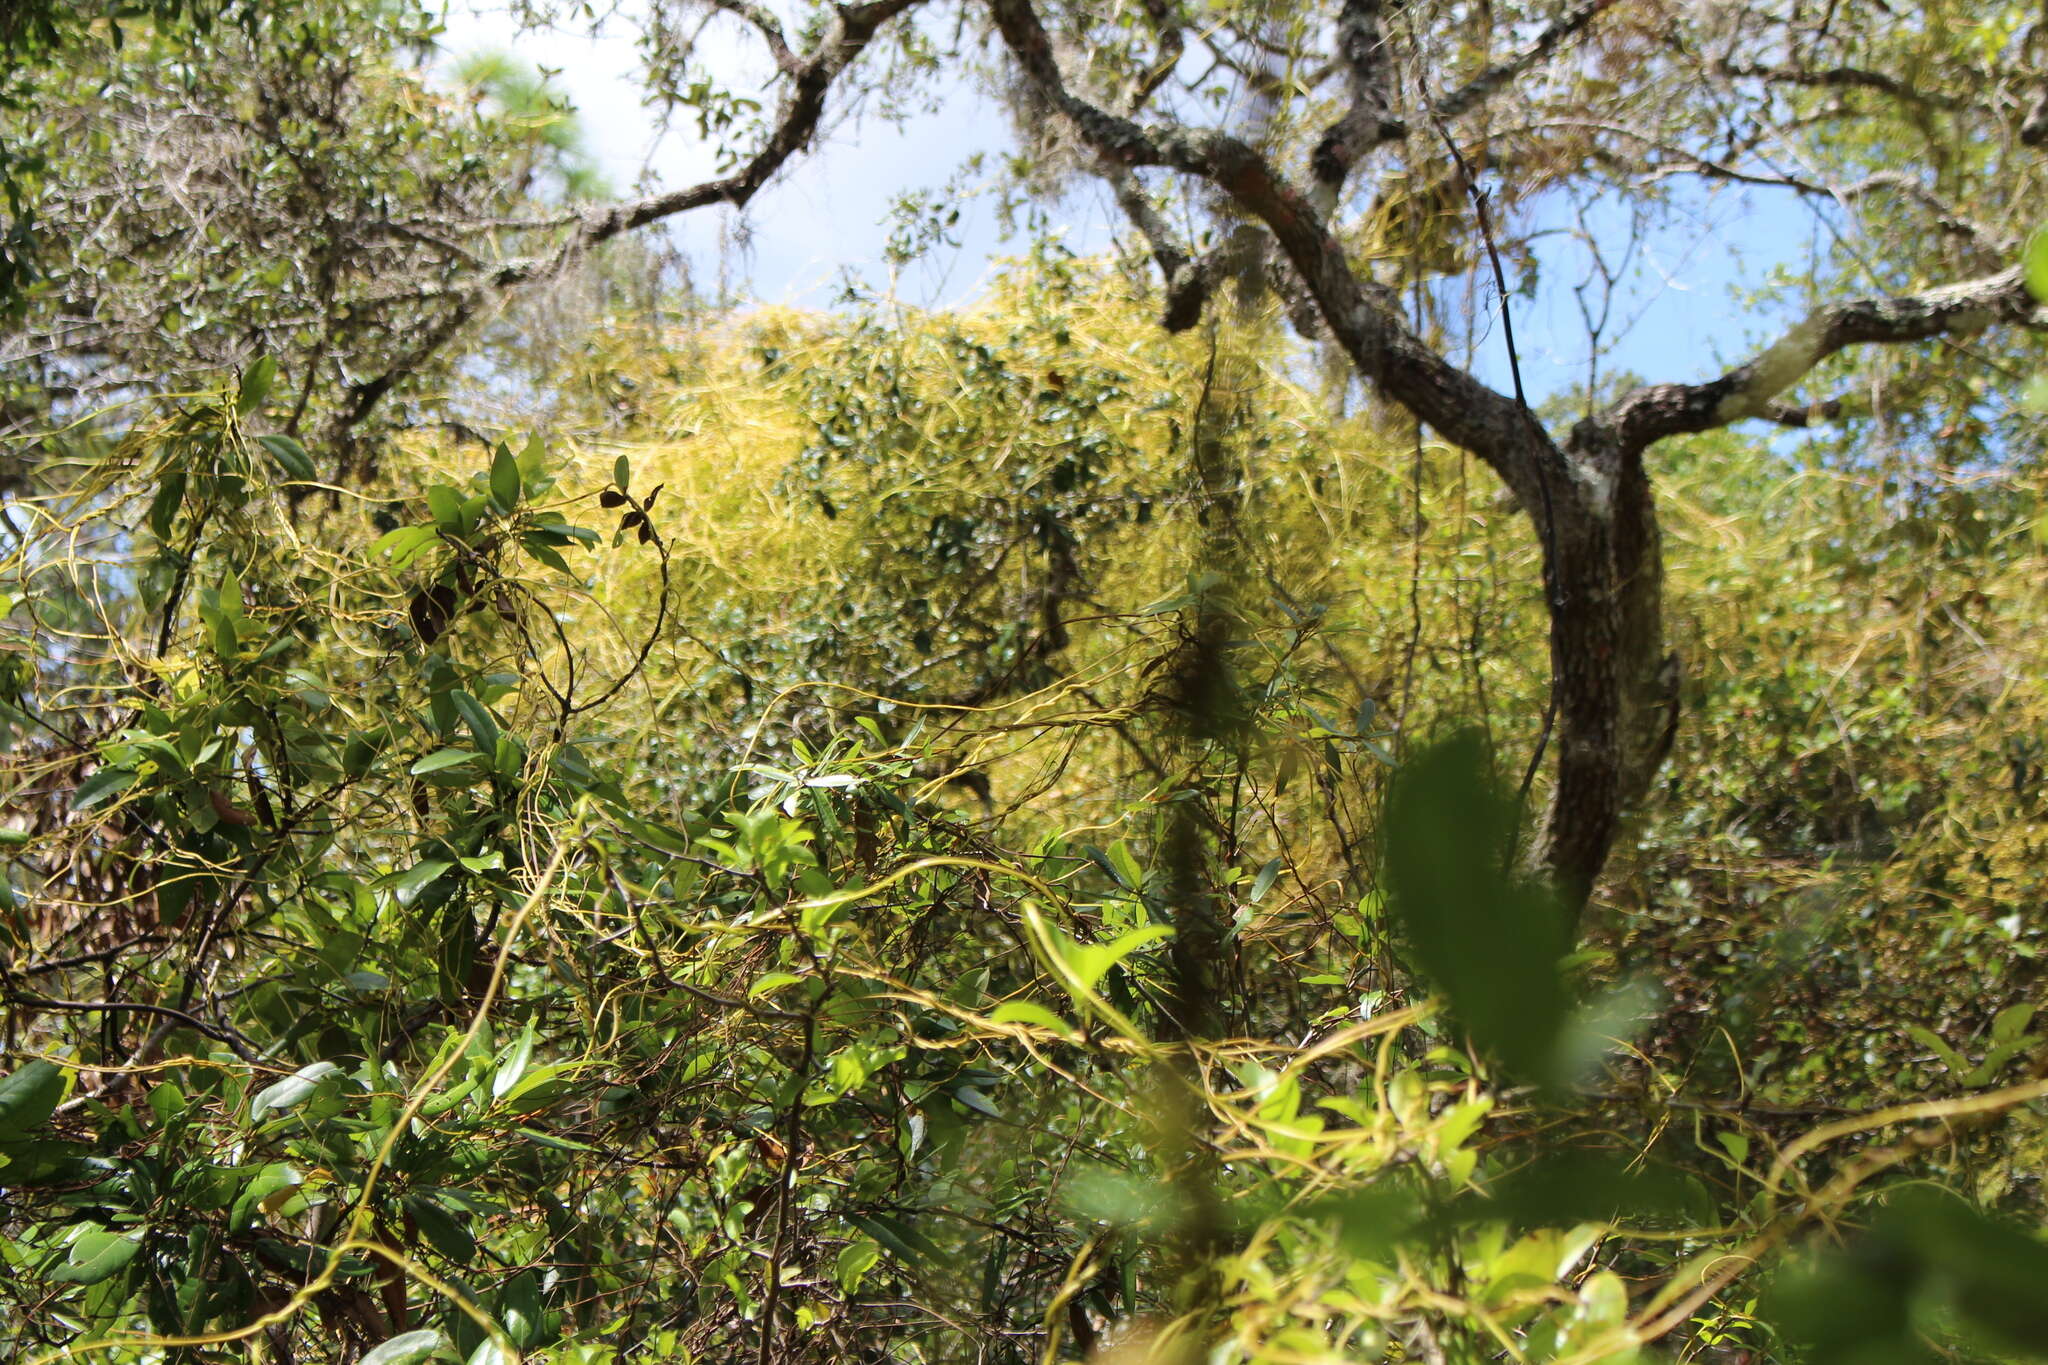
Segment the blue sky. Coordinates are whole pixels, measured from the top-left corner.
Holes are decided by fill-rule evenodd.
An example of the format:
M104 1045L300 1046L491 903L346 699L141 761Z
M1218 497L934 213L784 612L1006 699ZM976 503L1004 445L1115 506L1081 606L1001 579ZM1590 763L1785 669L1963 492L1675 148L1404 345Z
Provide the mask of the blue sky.
M893 280L884 261L892 203L903 192L941 187L975 153L1000 154L1010 136L1006 116L983 91L951 79L926 92L935 107L896 126L871 119L830 123L812 150L755 199L743 218L718 210L681 216L667 228L690 256L695 279L767 303L826 307L849 272L873 292L891 293L913 306L945 306L972 301L999 255L1019 252L1023 243L1002 240L994 207L986 198L967 201L954 236L960 245L914 262ZM1625 369L1652 380L1704 378L1739 359L1776 329L1737 304L1731 286L1762 281L1772 267L1804 256L1811 227L1809 212L1783 191L1678 192L1675 212L1640 243L1619 275L1601 373ZM617 189L695 183L716 173L710 150L684 122L663 131L642 101L637 56L627 24L595 38L580 31L521 33L501 0L451 0L444 46L453 58L478 50L503 50L552 71L551 83L577 107L589 149ZM1537 212L1539 284L1535 296L1510 299L1525 384L1533 401L1580 388L1587 374L1587 333L1573 288L1587 279L1587 257L1570 235L1575 219L1560 203ZM1081 253L1106 248L1121 224L1105 193L1088 184L1055 208L1066 243ZM706 30L699 54L732 80L765 82L771 71L757 41L735 25L721 22ZM1491 281L1481 280L1474 368L1504 390L1510 381ZM1619 243L1628 227L1618 205L1597 206L1586 221L1595 236Z

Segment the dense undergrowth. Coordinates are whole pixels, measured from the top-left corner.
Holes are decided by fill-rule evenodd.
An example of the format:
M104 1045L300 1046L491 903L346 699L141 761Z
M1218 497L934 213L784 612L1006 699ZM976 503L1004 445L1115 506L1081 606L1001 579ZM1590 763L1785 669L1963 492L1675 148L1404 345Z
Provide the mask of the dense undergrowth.
M82 429L38 444L43 493L11 504L5 918L9 1075L0 1094L7 1349L22 1359L679 1360L1354 1360L1901 1359L1910 1327L1988 1360L2039 1345L2038 1246L1916 1186L2040 1222L2034 979L2041 938L2044 507L2028 460L1973 474L1921 457L1850 460L1837 447L1702 436L1661 456L1684 705L1671 765L1575 946L1512 866L1548 677L1530 526L1451 452L1373 409L1341 414L1276 328L1255 317L1175 339L1153 330L1111 273L1055 261L1015 275L973 314L754 315L688 337L621 326L554 375L544 437L393 448L375 489L313 487L305 451L265 429L265 375L150 406L117 443ZM1874 1214L1854 1256L1825 1251Z

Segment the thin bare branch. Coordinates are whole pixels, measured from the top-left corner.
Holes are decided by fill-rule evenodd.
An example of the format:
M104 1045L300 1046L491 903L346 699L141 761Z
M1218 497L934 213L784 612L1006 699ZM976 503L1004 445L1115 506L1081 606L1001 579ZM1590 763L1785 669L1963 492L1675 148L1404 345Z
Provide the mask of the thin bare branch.
M350 400L332 425L338 436L360 423L400 378L427 362L459 334L484 295L554 277L589 249L636 229L678 214L721 203L743 208L813 137L824 113L826 97L834 82L864 51L885 23L917 5L922 0L881 0L839 7L835 21L811 52L800 60L789 54L773 16L744 0L713 0L719 7L749 20L767 36L779 66L792 78L773 130L761 148L735 173L687 187L587 210L574 228L549 254L507 262L486 273L423 289L411 285L402 293L365 300L366 306L399 299L444 298L454 310L383 374L351 386Z
M1616 0L1589 0L1555 22L1525 49L1471 78L1436 102L1432 111L1438 119L1455 119L1481 106L1493 96L1553 54L1565 41L1583 31L1597 17L1614 4Z

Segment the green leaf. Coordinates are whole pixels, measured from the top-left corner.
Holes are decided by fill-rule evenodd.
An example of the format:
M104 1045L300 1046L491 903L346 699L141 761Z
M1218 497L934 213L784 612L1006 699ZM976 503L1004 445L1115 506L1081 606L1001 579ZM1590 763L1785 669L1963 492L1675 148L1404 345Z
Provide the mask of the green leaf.
M73 811L85 811L107 799L124 792L138 780L138 774L127 768L100 768L77 789L72 804Z
M1256 875L1247 895L1247 902L1257 904L1271 888L1283 869L1283 860L1276 857L1265 864Z
M331 1061L319 1061L301 1068L290 1076L260 1091L251 1101L249 1114L251 1123L262 1123L273 1115L287 1111L304 1102L323 1080L339 1072L341 1066Z
M527 443L517 458L518 467L523 479L537 479L544 473L546 452L545 446L537 432L530 435Z
M384 535L370 546L369 556L388 555L394 560L394 568L403 569L440 538L440 529L434 525L414 525L400 528Z
M1120 839L1113 842L1108 851L1108 856L1117 871L1119 880L1128 888L1135 892L1142 888L1144 881L1143 871L1125 840Z
M2048 1280L2048 1247L2020 1228L1985 1217L1946 1192L1920 1188L1897 1191L1865 1232L1843 1250L1827 1252L1777 1281L1769 1314L1785 1339L1802 1349L1799 1358L1817 1361L1937 1361L1950 1357L1927 1350L1918 1328L1932 1318L1946 1318L1966 1324L1994 1344L2035 1359L2048 1335L2048 1301L2039 1290ZM1993 1358L1972 1350L1967 1358Z
M1090 844L1082 847L1083 854L1107 875L1112 881L1128 890L1136 891L1136 884L1127 880L1124 874L1106 852L1097 846Z
M535 1025L530 1019L518 1039L508 1048L495 1073L491 1087L493 1100L501 1099L508 1094L523 1076L529 1064L536 1040Z
M431 1198L418 1194L407 1196L404 1202L421 1234L434 1249L454 1264L466 1266L475 1258L476 1240L461 1221Z
M501 511L508 514L516 508L520 495L522 483L518 462L507 446L500 444L497 449L490 472L489 479L492 497Z
M381 883L392 891L402 900L408 901L420 891L436 880L453 865L450 861L427 859L402 872L393 874Z
M849 1215L849 1220L900 1260L913 1264L937 1260L944 1253L931 1239L904 1220L884 1215Z
M803 977L789 972L772 972L764 975L751 986L748 992L748 998L752 1000L779 988L801 981Z
M1417 964L1447 996L1453 1012L1479 1047L1491 1053L1520 1078L1557 1090L1567 1083L1558 1048L1570 1008L1557 964L1569 946L1571 925L1546 889L1516 876L1509 867L1518 817L1515 801L1493 780L1483 737L1469 730L1422 751L1394 777L1385 823L1387 886L1391 905Z
M1927 1028L1917 1025L1906 1025L1903 1031L1914 1040L1935 1053L1950 1073L1959 1081L1971 1071L1971 1066L1961 1054Z
M1990 1031L1991 1037L1995 1042L2003 1043L2020 1038L2037 1011L2037 1007L2029 1002L2005 1007L1993 1019Z
M507 1109L517 1114L530 1114L545 1109L576 1090L574 1073L581 1068L575 1062L541 1066L531 1069L497 1101Z
M979 1088L970 1084L959 1084L949 1091L953 1098L967 1108L988 1117L1000 1120L1004 1117L1001 1112L986 1096Z
M55 1281L85 1285L96 1284L109 1278L124 1268L141 1250L140 1240L99 1228L90 1228L74 1236L67 1250L66 1263L47 1277Z
M556 549L543 538L530 534L520 536L520 543L529 555L540 562L570 577L576 577L574 572Z
M1163 925L1149 925L1130 931L1107 943L1079 943L1056 932L1053 941L1065 962L1079 980L1088 988L1094 988L1113 966L1148 944L1171 936L1173 930Z
M875 1242L864 1238L852 1241L842 1248L835 1260L834 1277L843 1292L850 1295L855 1292L866 1275L881 1258L881 1247Z
M1447 1221L1481 1223L1504 1219L1517 1231L1614 1220L1647 1225L1685 1213L1699 1198L1693 1186L1679 1170L1595 1151L1568 1149L1546 1153L1494 1181L1484 1197L1469 1196L1453 1204L1445 1213Z
M999 1005L989 1016L992 1021L999 1023L1015 1022L1044 1027L1062 1036L1072 1036L1076 1031L1073 1026L1049 1009L1029 1001L1013 1000Z
M438 526L443 529L459 531L462 525L464 500L459 490L443 483L429 486L426 496L430 512Z
M541 1303L538 1273L528 1269L515 1276L501 1288L495 1298L496 1315L505 1334L522 1350L530 1348L539 1341L543 1328L543 1308Z
M478 755L472 750L446 748L418 760L408 769L412 776L423 776L442 771L464 764L473 763Z
M1155 1179L1143 1178L1096 1163L1078 1163L1060 1178L1059 1201L1068 1209L1086 1220L1127 1228L1169 1220L1174 1210L1174 1189Z
M266 355L259 358L250 365L241 378L237 400L238 415L246 416L260 406L270 390L276 373L277 363L273 356Z
M2037 1040L2027 1037L2009 1039L1997 1044L1988 1051L1983 1061L1962 1078L1962 1085L1973 1088L1989 1084L2014 1058L2034 1047Z
M63 1091L63 1069L36 1058L0 1080L0 1139L18 1137L47 1122L53 1114Z
M418 1329L392 1337L359 1358L358 1365L410 1365L427 1357L442 1346L443 1337L439 1331L431 1329Z
M288 435L275 434L258 437L259 442L283 472L291 479L304 482L314 480L316 472L310 457L298 441Z
M1415 1194L1390 1182L1328 1196L1308 1205L1307 1214L1334 1222L1342 1246L1353 1255L1366 1260L1384 1260L1414 1232L1424 1213Z
M148 523L153 535L160 541L168 541L178 512L182 507L187 487L187 476L182 472L172 471L162 476L148 514Z
M2026 284L2037 300L2048 303L2048 229L2041 229L2032 234L2026 246L2024 259Z
M616 486L623 491L629 490L630 468L628 458L622 454L616 458L613 473L613 479Z
M461 714L472 735L478 752L488 757L495 755L500 735L500 729L488 709L467 691L457 689L450 692L450 700Z

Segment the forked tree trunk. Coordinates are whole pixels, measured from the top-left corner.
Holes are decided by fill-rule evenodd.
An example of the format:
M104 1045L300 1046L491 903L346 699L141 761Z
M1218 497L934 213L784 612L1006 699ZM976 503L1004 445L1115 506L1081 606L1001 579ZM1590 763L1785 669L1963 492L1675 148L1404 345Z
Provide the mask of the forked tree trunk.
M1545 574L1549 608L1556 767L1552 792L1528 861L1552 878L1574 912L1586 901L1629 812L1646 795L1675 734L1677 665L1663 638L1661 542L1652 491L1640 458L1630 458L1592 426L1582 426L1562 452L1569 476L1549 500L1552 525L1545 536ZM1531 508L1542 533L1543 508Z
M1167 326L1182 329L1198 317L1223 256L1190 250L1133 179L1139 168L1164 168L1208 183L1269 232L1308 302L1364 378L1453 443L1486 462L1513 493L1543 536L1555 718L1555 775L1548 810L1527 855L1532 868L1551 877L1574 912L1588 899L1629 809L1646 794L1675 732L1677 668L1662 644L1660 537L1643 455L1660 440L1759 418L1801 425L1810 417L1778 400L1823 360L1849 346L1965 334L1998 323L2048 328L2019 267L1912 294L1824 303L1751 360L1702 383L1644 384L1577 425L1562 443L1545 431L1518 397L1495 391L1417 334L1386 289L1358 270L1333 225L1350 175L1375 149L1431 124L1448 143L1444 122L1481 103L1607 9L1609 0L1588 0L1547 27L1527 48L1403 119L1382 32L1384 0L1341 0L1336 54L1346 102L1315 147L1307 182L1293 177L1250 141L1173 122L1143 122L1074 93L1032 0L987 0L992 20L1042 112L1057 116L1093 156L1133 223L1148 240L1168 286Z

